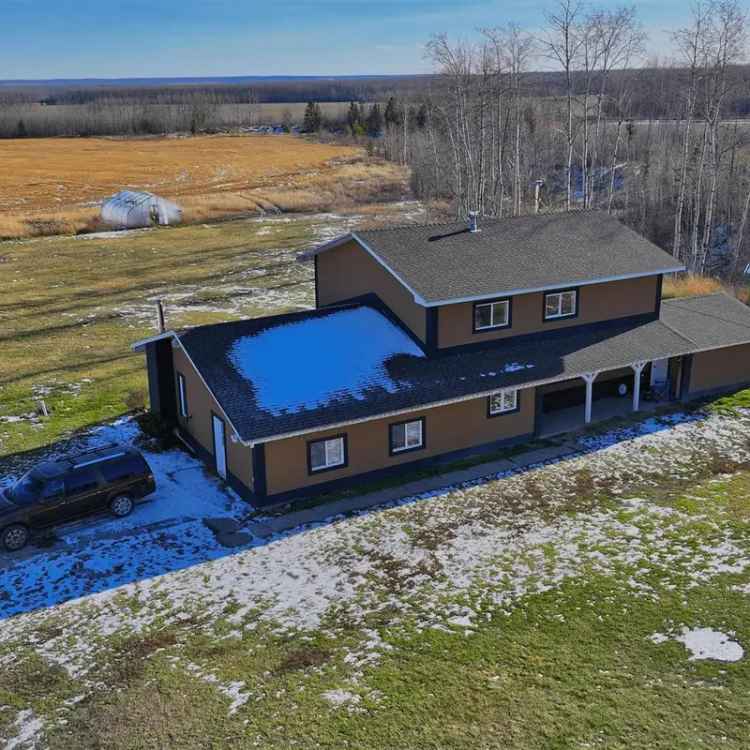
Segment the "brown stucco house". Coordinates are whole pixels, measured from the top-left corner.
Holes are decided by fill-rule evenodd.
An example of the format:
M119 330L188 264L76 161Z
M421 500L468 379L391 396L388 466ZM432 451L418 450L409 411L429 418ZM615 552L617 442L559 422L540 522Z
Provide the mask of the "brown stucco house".
M479 227L461 224L414 226L355 232L328 243L306 255L315 262L315 310L165 332L133 346L146 353L152 410L175 425L183 439L242 495L258 506L346 486L411 466L488 450L575 427L624 410L639 410L658 401L686 400L750 384L750 308L723 294L662 301L662 276L683 270L676 260L610 216L596 211L483 220Z

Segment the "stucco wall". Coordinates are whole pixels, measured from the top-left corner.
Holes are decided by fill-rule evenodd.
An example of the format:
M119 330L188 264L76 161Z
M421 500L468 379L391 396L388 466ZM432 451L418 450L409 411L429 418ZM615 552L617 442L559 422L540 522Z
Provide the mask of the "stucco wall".
M535 397L533 389L519 391L520 409L515 413L488 418L486 397L432 409L418 410L406 415L360 423L342 428L271 442L265 446L268 494L276 494L356 475L434 456L502 440L531 434L534 429ZM343 434L347 435L349 466L311 476L308 474L307 441ZM389 424L425 417L426 449L389 456Z
M201 380L190 362L181 349L173 348L175 375L176 382L178 373L183 375L185 379L189 417L186 419L179 414L179 387L177 381L175 385L178 401L178 420L181 430L187 433L210 454L214 455L212 425L212 411L225 420L227 468L241 483L251 489L252 469L251 449L238 442L233 442L230 437L232 428L223 416L217 403Z
M374 293L403 321L420 340L425 341L426 313L425 308L415 303L412 294L404 287L365 250L353 240L343 245L321 253L317 258L318 305L325 306L363 295Z
M579 315L575 318L543 322L544 293L540 292L512 297L512 327L481 333L473 333L474 303L463 303L445 306L439 308L438 331L438 346L441 348L506 338L515 336L655 312L658 283L658 277L645 277L635 279L584 286L578 288L579 302Z
M750 382L750 345L743 345L694 354L690 374L689 394L693 394L717 390Z

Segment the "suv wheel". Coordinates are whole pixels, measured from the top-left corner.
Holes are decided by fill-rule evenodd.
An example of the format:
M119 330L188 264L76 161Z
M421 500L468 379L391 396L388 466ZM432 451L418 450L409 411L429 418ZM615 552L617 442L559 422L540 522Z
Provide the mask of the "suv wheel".
M128 495L120 495L113 499L110 504L110 511L116 516L121 518L127 516L132 512L134 505L133 501Z
M0 536L2 543L6 550L11 551L17 551L26 546L29 538L29 531L23 524L14 524L4 529Z

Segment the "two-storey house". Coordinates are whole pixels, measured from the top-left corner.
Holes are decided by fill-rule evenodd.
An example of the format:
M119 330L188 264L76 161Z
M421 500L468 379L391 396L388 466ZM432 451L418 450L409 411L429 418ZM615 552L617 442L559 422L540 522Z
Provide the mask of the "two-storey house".
M166 332L134 346L147 354L152 409L175 424L182 437L243 495L258 506L332 489L425 462L450 459L574 428L625 409L637 411L655 400L685 400L750 384L750 308L723 294L662 301L662 277L684 269L673 258L612 217L595 211L484 220L480 225L429 225L356 232L329 242L308 255L314 260L316 310Z

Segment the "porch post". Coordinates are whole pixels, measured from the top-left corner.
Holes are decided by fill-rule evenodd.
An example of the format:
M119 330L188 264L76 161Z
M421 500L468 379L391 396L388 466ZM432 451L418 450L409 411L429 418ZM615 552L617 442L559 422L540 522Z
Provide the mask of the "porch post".
M584 374L582 376L586 384L585 420L585 424L590 424L592 420L593 387L594 382L599 373L597 372Z
M647 362L640 361L631 365L635 376L634 380L633 401L633 411L635 412L639 411L640 407L641 376Z

